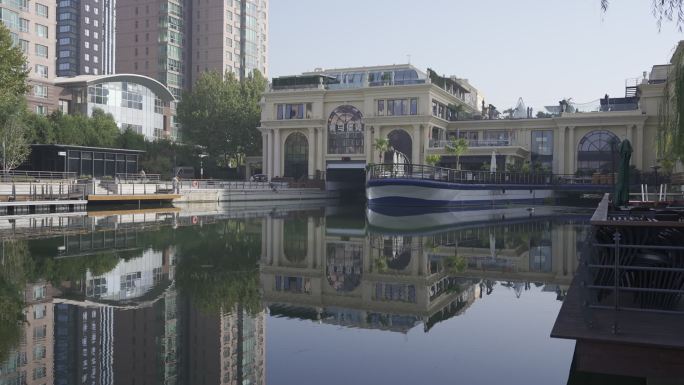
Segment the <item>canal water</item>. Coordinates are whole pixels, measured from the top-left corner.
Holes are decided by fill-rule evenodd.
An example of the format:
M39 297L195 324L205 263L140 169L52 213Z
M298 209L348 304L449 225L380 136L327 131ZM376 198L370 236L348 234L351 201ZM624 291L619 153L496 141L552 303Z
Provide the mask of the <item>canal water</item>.
M548 337L576 268L588 228L589 210L551 206L487 208L444 212L416 212L403 208L373 211L355 207L307 205L227 209L201 207L111 213L7 219L0 220L0 384L385 384L493 384L567 384L571 369L575 342Z

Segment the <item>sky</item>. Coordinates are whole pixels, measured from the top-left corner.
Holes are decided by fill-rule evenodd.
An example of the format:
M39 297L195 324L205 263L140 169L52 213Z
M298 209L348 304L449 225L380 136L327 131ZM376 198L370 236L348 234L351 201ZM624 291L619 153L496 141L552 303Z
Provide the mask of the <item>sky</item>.
M327 68L398 64L410 62L423 71L429 67L441 74L465 78L483 94L487 103L493 103L500 111L515 106L519 97L536 110L545 105L556 105L562 98L570 98L577 103L592 102L607 94L623 98L626 79L640 77L654 65L668 63L678 41L684 38L673 23L664 23L660 31L651 12L651 0L612 0L606 14L601 11L600 0L362 0L270 0L269 77L298 74L318 67Z

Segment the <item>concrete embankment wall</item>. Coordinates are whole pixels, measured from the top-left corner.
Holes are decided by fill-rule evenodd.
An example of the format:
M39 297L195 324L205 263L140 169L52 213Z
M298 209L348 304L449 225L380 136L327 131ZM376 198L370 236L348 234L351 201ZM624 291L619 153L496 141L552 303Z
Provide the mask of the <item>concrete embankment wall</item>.
M254 190L246 189L242 190L230 189L183 189L181 192L182 198L173 201L179 203L204 202L238 202L261 201L301 200L324 199L332 199L339 198L338 192L331 192L318 189L279 189L275 191L262 189Z

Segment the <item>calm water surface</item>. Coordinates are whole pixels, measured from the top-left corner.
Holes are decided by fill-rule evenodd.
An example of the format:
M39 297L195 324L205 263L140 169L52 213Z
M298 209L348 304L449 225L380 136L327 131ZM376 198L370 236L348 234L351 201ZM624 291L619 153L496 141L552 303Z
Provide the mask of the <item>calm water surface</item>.
M578 252L588 229L586 210L554 207L484 209L467 211L421 213L403 209L371 211L356 208L310 206L223 210L202 207L115 215L51 216L0 221L1 252L0 261L0 384L384 384L493 384L567 384L575 343L548 337L577 264Z

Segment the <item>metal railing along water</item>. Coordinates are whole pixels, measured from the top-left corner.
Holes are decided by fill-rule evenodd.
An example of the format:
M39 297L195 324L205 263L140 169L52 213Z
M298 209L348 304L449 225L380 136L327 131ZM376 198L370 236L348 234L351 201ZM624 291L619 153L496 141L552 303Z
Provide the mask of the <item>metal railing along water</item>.
M116 173L116 179L122 182L144 183L160 181L160 174L153 174L131 173Z
M684 314L684 211L634 209L630 211L610 212L608 208L609 203L607 194L599 205L591 221L593 229L590 240L586 243L590 249L583 253L580 277L587 308L592 309L606 309L631 311Z
M76 172L63 172L41 171L8 170L0 173L0 181L5 182L32 182L44 180L73 180L77 178Z
M475 171L461 170L426 165L405 164L376 164L368 167L368 179L411 179L430 180L453 183L470 184L504 184L527 185L543 185L547 186L579 184L587 184L587 178L577 177L575 175L567 174L508 172Z

